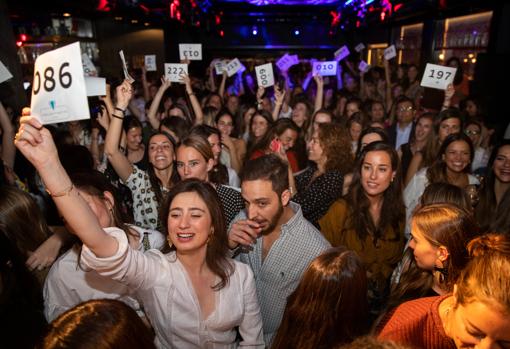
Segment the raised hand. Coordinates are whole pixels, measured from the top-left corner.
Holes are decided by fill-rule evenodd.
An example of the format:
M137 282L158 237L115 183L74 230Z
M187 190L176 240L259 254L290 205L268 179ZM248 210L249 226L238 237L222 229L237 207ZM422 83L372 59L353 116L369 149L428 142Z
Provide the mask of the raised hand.
M160 89L163 89L161 90L166 91L171 85L171 81L165 78L167 77L163 76L161 78L161 84Z
M257 101L261 101L265 93L265 88L263 86L259 86L257 90L257 91L256 95Z
M52 164L59 161L57 150L50 132L35 118L30 115L30 108L24 108L20 122L20 126L15 138L14 143L23 155L33 164L36 169Z
M455 93L455 89L453 85L454 84L448 84L448 85L445 91L445 98L444 96L445 102L447 101L449 102Z
M124 80L122 84L119 85L116 89L116 95L117 97L116 106L121 109L124 110L128 107L130 101L133 95L133 90L132 86L129 82L128 80Z
M324 85L324 81L323 77L319 74L315 74L313 77L317 85L317 87L323 87Z
M187 74L184 73L179 76L181 76L181 80L185 85L186 90L188 94L193 93L192 87L191 84L191 80Z
M257 238L261 231L260 224L252 220L247 219L245 220L240 220L233 224L229 232L228 240L229 248L233 249L239 246L239 244L246 246L250 246L255 243Z
M275 104L280 105L282 105L284 101L286 93L287 92L283 89L282 91L278 86L279 85L275 85L274 89L275 103Z
M102 127L107 131L109 127L110 121L109 115L108 112L105 107L101 106L101 111L102 112L98 113L97 120L98 124Z

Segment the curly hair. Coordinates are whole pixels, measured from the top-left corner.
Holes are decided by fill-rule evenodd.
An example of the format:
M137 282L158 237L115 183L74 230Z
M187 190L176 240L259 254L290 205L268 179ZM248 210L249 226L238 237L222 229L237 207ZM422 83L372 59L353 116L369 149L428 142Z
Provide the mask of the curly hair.
M320 144L327 159L325 166L325 171L337 170L343 174L351 172L353 167L354 161L351 150L351 143L347 131L340 125L333 123L329 123L325 124L320 124L318 128L318 135Z

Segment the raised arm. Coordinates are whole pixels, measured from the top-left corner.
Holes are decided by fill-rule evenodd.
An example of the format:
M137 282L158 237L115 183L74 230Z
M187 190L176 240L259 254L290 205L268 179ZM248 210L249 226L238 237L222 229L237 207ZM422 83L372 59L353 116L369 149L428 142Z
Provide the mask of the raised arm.
M389 63L390 62L385 59L384 60L384 69L385 73L386 89L386 100L385 98L386 106L386 112L390 113L391 112L391 108L393 104L392 89L390 73L390 67Z
M195 125L198 125L203 123L203 119L204 119L202 108L196 96L193 91L190 78L187 74L183 74L182 78L185 85L187 96L188 94L195 116Z
M2 150L1 157L5 165L11 169L14 167L15 155L15 147L12 141L14 137L14 128L4 107L0 101L0 128L2 131Z
M243 77L243 72L238 72L237 74L236 81L238 85L238 96L241 96L245 94L245 91Z
M126 181L133 171L133 168L127 157L119 148L119 144L122 132L122 126L124 115L123 111L127 106L132 95L132 88L130 83L126 80L116 88L117 96L117 104L111 119L105 141L105 152L109 161L122 181Z
M146 69L144 65L141 69L142 69L141 79L143 88L144 99L146 103L147 102L150 100L150 95L149 84L147 80L146 73Z
M15 139L15 145L30 162L34 165L56 205L59 211L63 216L73 232L99 257L108 257L114 255L118 247L117 241L104 232L90 207L74 187L68 175L59 160L57 151L50 132L39 123L36 119L29 116L25 116L21 118L20 127ZM23 114L29 114L28 107Z
M226 71L223 71L222 78L218 91L218 93L223 101L225 90L227 76L228 76Z
M337 68L337 90L342 90L343 88L343 79L342 74L343 70L342 66L339 61Z
M282 106L284 102L286 93L284 89L283 88L283 92L278 86L279 85L275 85L274 88L275 103L272 115L273 116L273 120L277 120L279 116Z
M257 104L257 108L258 110L262 109L262 101L265 93L265 89L263 86L259 86L257 90L256 96Z
M157 113L162 98L167 89L171 86L171 82L163 76L161 79L161 85L158 90L150 106L147 117L153 129L158 130L159 128L160 122L157 118Z
M441 110L441 111L447 109L451 107L451 100L453 96L455 93L455 89L453 85L454 84L448 84L448 85L445 91L443 103Z
M114 110L114 106L111 97L111 86L108 84L106 84L106 96L102 96L98 98L103 101L105 104L107 108L109 115L113 115L112 114Z
M314 75L314 79L316 83L317 87L314 108L314 113L321 109L323 105L324 93L324 81L322 76L317 74L318 75Z
M209 75L208 77L209 87L211 91L215 91L216 90L215 75L215 62L218 60L214 59L213 59L210 64L209 67Z

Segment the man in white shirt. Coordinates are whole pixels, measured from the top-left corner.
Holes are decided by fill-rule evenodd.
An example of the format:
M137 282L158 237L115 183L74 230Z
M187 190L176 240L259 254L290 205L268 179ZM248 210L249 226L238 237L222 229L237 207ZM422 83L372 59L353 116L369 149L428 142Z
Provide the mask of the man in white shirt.
M249 161L245 166L241 175L241 191L247 207L235 218L229 232L229 248L236 249L236 258L250 266L254 273L258 298L261 310L265 343L268 348L279 327L285 309L287 298L296 288L303 273L313 259L331 246L316 228L302 216L301 206L290 201L291 197L288 178L288 165L275 155L268 155Z

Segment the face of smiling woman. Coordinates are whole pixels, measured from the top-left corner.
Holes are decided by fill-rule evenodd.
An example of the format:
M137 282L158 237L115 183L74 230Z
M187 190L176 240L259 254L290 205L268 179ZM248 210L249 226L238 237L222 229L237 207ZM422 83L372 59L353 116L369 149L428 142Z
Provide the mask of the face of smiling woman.
M196 253L197 252L206 254L207 242L210 234L213 234L211 215L203 199L196 192L184 192L175 196L171 203L167 222L169 237L176 249L178 254Z
M361 184L367 196L378 196L383 194L385 190L389 187L396 174L392 167L390 155L384 151L369 151L365 156L361 168Z
M470 149L469 144L464 141L460 140L459 141L455 141L448 145L444 154L443 159L446 165L448 171L455 173L463 172L466 167L470 164Z

